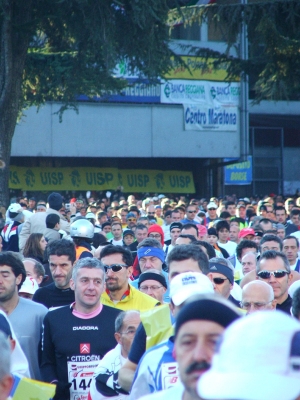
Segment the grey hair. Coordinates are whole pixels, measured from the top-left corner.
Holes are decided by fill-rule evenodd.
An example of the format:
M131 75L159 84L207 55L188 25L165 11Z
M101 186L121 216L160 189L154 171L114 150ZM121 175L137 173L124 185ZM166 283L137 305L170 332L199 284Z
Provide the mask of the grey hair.
M7 337L5 337L4 333L0 331L0 355L1 353L0 362L0 382L6 375L10 374L11 362L11 351L9 341Z
M263 281L259 280L255 280L248 283L243 287L242 294L243 295L247 289L251 289L252 286L257 285L264 287L268 292L268 298L269 302L273 301L274 299L274 292L271 285L270 285Z
M219 257L215 257L211 259L210 258L209 263L210 265L214 263L218 263L223 265L229 268L234 274L234 268L230 260L223 258Z
M151 247L156 248L163 249L163 248L160 242L157 240L153 238L147 237L149 238L145 238L142 242L138 244L137 249L144 247Z
M115 321L115 332L116 332L120 333L122 329L125 317L130 314L132 313L136 313L139 314L139 311L133 310L129 310L127 311L123 311L119 313Z
M283 252L279 252L274 250L268 250L262 254L257 264L256 269L256 271L257 275L260 271L261 270L260 265L263 259L264 260L273 260L277 258L277 257L281 258L284 263L284 266L287 272L290 273L291 271L290 265L288 260L286 256Z
M92 268L100 269L103 273L104 276L104 272L105 273L103 265L101 261L95 258L89 257L84 257L86 258L79 259L76 263L73 268L72 274L72 278L75 283L76 280L78 271L83 268L94 269Z
M37 276L42 276L44 279L45 273L45 269L43 265L38 261L36 259L30 258L24 258L23 261L29 261L33 263L34 265L34 270Z

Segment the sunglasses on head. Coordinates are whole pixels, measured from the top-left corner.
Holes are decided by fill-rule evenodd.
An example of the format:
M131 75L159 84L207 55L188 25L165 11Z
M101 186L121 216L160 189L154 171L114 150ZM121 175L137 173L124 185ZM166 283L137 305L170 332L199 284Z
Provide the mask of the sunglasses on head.
M264 270L257 273L258 276L263 279L269 279L271 276L272 275L276 278L281 278L289 274L289 272L283 270L269 271Z
M128 266L124 264L113 264L109 266L107 265L102 266L104 267L105 273L107 273L110 268L113 272L118 272L122 270L123 268L127 268Z
M213 278L213 282L218 285L222 284L229 278L220 278L216 277L218 278Z

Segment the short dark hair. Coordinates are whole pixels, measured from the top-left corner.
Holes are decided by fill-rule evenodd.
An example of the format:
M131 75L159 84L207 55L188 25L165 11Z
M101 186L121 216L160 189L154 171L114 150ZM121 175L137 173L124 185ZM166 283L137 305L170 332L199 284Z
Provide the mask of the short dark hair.
M123 247L118 245L107 245L101 250L100 255L100 260L105 257L111 255L117 254L121 254L123 262L128 266L132 266L133 262L132 256L130 251Z
M46 227L50 229L52 229L54 228L56 224L60 222L60 218L57 214L51 213L52 214L48 214L46 218Z
M217 222L216 226L216 230L218 233L221 229L225 229L229 231L230 231L230 227L229 223L225 220L220 220L222 221Z
M300 287L294 292L292 300L292 312L293 316L299 319L300 313Z
M289 273L291 272L290 265L286 255L282 252L280 252L273 250L268 250L262 254L257 264L256 269L257 274L260 270L260 265L262 261L262 260L266 259L267 260L273 260L277 258L278 257L282 259L283 260L286 271Z
M175 261L183 261L191 258L192 259L198 262L199 268L203 274L207 275L209 272L209 263L207 257L198 245L191 244L185 245L175 246L167 256L167 264L170 268L170 264Z
M144 229L148 230L147 226L143 224L140 223L136 225L136 230L146 230ZM146 220L147 219L148 221L148 218L146 217L140 217L142 218Z
M69 260L73 263L74 263L76 259L76 255L75 246L73 242L69 240L65 239L61 239L59 240L55 240L47 244L46 251L47 258L48 260L51 255L62 256L68 256Z
M192 240L191 241L191 243L196 242L197 240L193 235L187 234L181 234L177 237L188 239Z
M282 240L277 236L273 234L266 234L266 236L265 234L260 242L260 247L261 247L263 243L270 241L274 241L277 242L280 246L280 250L282 250L283 246Z
M287 239L294 239L296 243L298 250L299 248L299 242L298 238L292 235L289 235L285 237L282 242L283 242Z
M198 237L198 228L195 224L191 223L188 223L183 225L181 230L186 229L194 228L197 234Z
M231 216L231 215L228 211L224 211L220 213L220 218L223 219L230 218Z
M98 219L104 216L107 216L107 213L105 211L101 211L97 213L97 217Z
M276 216L276 211L282 211L282 209L285 213L286 215L286 210L284 206L276 206L275 209L275 214Z
M209 259L214 258L216 257L216 253L214 247L209 243L205 241L196 241L194 244L202 246L206 248L208 255L208 257Z
M164 217L166 217L171 216L173 211L171 210L167 210L164 215Z
M267 209L266 205L262 204L264 205L262 205L259 207L259 211L267 211Z
M153 238L149 237L147 238L146 238L141 242L138 244L137 249L144 247L152 247L162 249L164 248L162 247L161 243L157 240Z
M18 255L18 253L15 253L11 251L8 251L0 253L0 266L4 266L5 265L10 266L12 270L16 278L17 277L22 274L22 278L20 283L18 286L18 290L20 289L22 285L26 278L26 271L21 259Z
M237 204L233 201L227 201L225 204L225 208L227 211L228 207L228 206L233 205L237 206L235 205Z
M292 209L290 212L290 216L299 215L300 215L300 210L298 209Z
M258 251L258 247L256 243L250 240L243 240L237 245L236 250L236 254L238 259L240 259L241 258L243 249L247 248L251 248L255 249L256 253Z

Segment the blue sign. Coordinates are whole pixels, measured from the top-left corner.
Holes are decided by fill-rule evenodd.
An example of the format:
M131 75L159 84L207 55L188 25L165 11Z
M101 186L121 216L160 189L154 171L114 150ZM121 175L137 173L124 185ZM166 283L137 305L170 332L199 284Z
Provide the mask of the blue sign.
M160 103L160 94L161 90L160 88L160 84L149 84L146 80L142 81L137 81L136 79L132 79L128 78L128 86L119 93L115 93L99 96L93 97L92 101L103 102L111 102L134 103ZM82 101L87 101L92 100L85 95L81 95L77 97L77 100Z
M227 185L248 185L252 183L252 156L248 156L247 161L239 163L231 164L227 166L224 167L224 184ZM230 161L230 159L226 159L223 161Z

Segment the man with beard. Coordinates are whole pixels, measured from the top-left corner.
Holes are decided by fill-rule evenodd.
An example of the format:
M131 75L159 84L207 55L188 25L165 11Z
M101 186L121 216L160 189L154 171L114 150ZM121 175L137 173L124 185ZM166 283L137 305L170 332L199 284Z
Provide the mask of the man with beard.
M111 307L120 309L124 311L129 310L145 311L154 307L158 304L157 300L141 292L128 283L128 279L131 277L133 268L132 265L132 257L130 251L121 246L108 245L101 250L100 259L104 266L105 273L106 291L104 291L101 297L101 303Z
M173 353L178 364L180 382L170 389L165 390L143 397L142 400L201 400L197 393L197 383L200 376L209 369L215 349L217 343L225 329L233 322L238 319L240 315L237 309L226 300L212 295L207 295L199 296L197 295L190 298L180 311L177 318L175 328L175 340Z
M33 297L33 301L40 303L47 307L49 309L71 304L75 301L74 292L70 286L70 280L72 275L73 267L76 257L75 247L74 243L66 239L59 240L55 240L48 245L46 250L48 258L50 271L53 279L53 283L39 289L35 293Z

